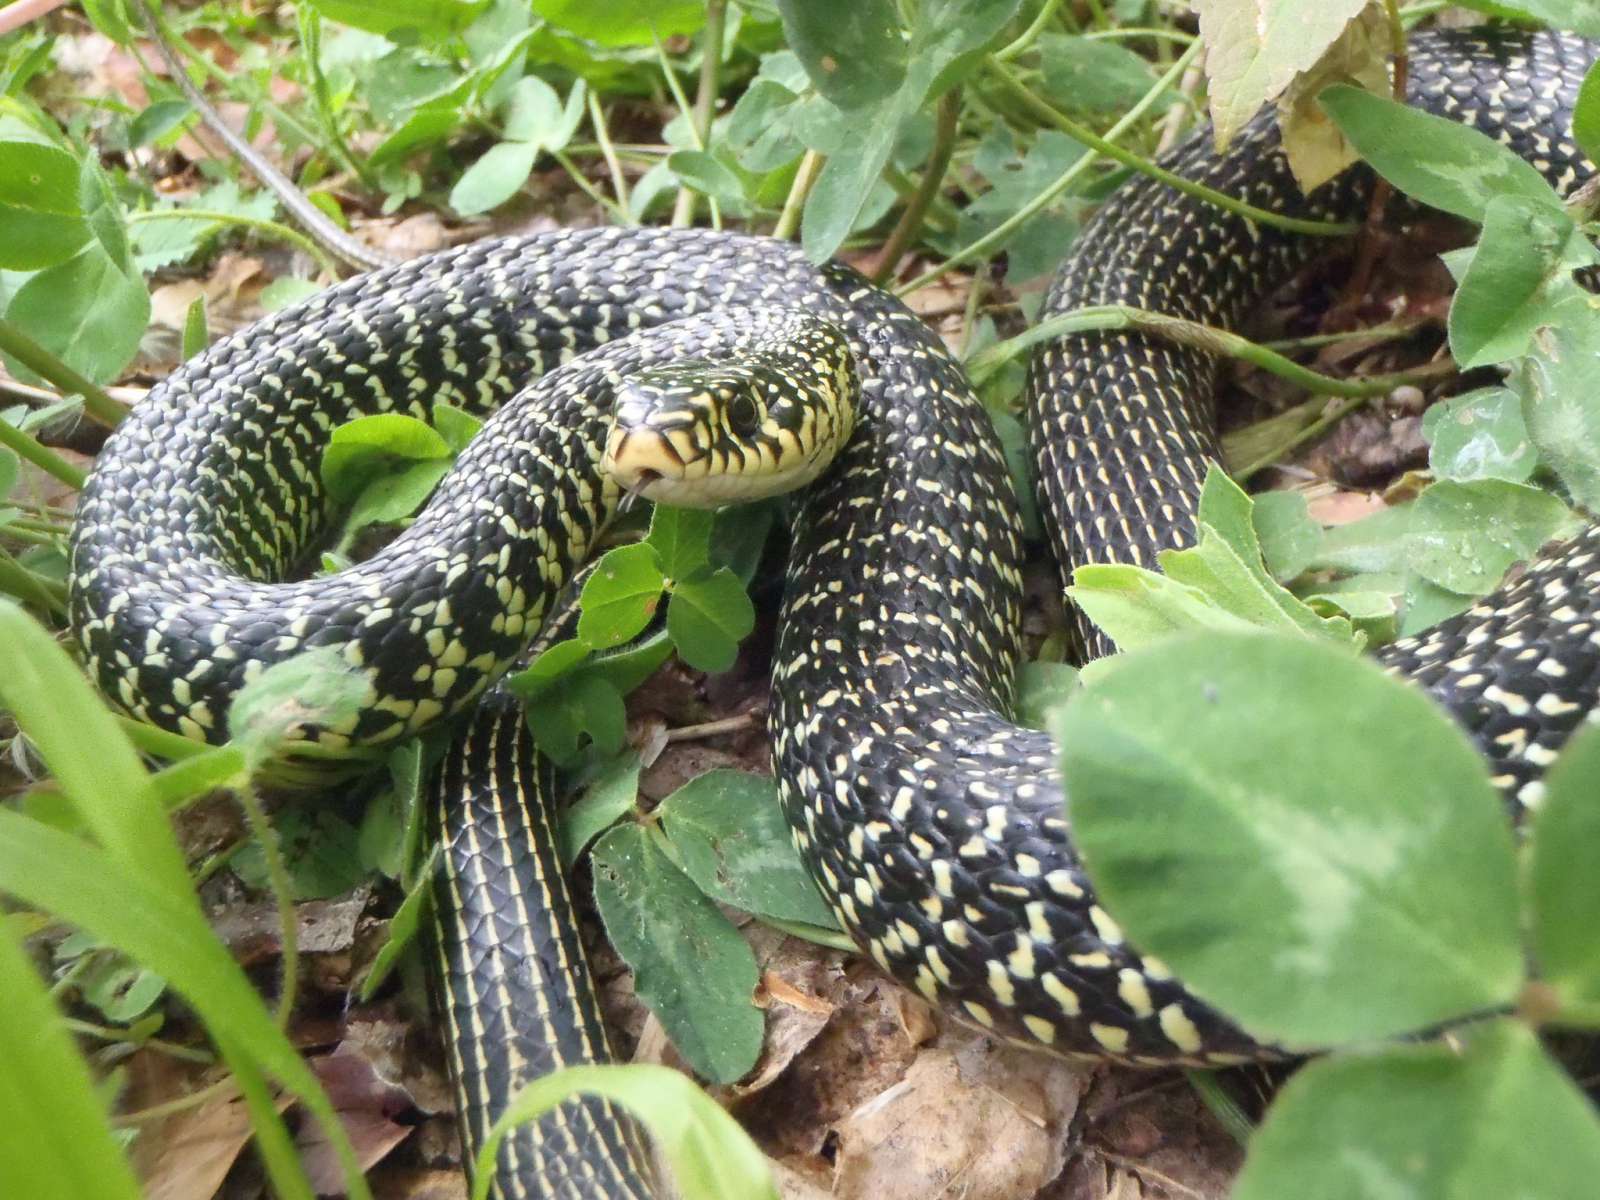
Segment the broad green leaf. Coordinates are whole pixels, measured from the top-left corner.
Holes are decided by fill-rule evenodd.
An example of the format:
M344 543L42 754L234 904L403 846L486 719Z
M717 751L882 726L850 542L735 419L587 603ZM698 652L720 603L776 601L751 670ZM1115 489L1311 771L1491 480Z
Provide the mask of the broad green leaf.
M0 141L0 269L35 270L58 264L75 254L92 236L80 203L78 162L65 149L29 141Z
M1299 492L1281 490L1262 493L1253 497L1252 522L1262 557L1271 575L1280 582L1287 582L1301 575L1310 564L1322 536L1321 527L1310 517L1306 497Z
M909 52L893 4L886 0L778 0L787 42L801 61L816 91L844 110L857 109L885 99L896 92L905 80Z
M1521 398L1506 388L1487 388L1459 395L1432 405L1423 416L1422 432L1430 443L1429 467L1438 478L1462 481L1492 478L1514 483L1525 482L1537 464L1537 454L1530 441L1524 418Z
M150 298L143 279L117 265L98 241L91 241L70 258L39 271L21 284L6 307L3 316L44 348L98 384L115 379L135 354L150 318ZM12 362L13 373L27 380L37 377Z
M667 629L680 656L689 665L711 673L729 670L737 656L738 643L754 629L755 611L742 582L729 568L723 567L713 572L698 574L677 583L668 606Z
M638 798L638 783L643 764L635 751L626 750L602 770L588 786L583 795L563 812L560 825L561 857L569 869L592 840L633 810Z
M1261 0L1196 0L1201 34L1207 47L1206 70L1215 141L1222 150L1263 104L1278 97L1297 75L1311 68L1350 22L1366 5L1366 0L1337 0L1315 4L1272 3Z
M482 428L483 422L480 418L444 401L436 401L432 410L432 423L451 451L457 454L462 452Z
M1564 1003L1600 1004L1600 928L1594 918L1600 910L1600 876L1592 869L1600 844L1600 728L1590 727L1574 733L1547 777L1547 791L1534 822L1530 879L1534 952L1540 976L1557 989Z
M701 0L608 0L602 5L590 0L531 0L534 11L554 25L604 46L650 45L654 39L695 32L704 24L704 6Z
M665 582L655 548L646 543L636 543L607 552L584 585L580 597L582 611L578 626L579 637L595 650L615 646L632 638L644 629L659 607L660 597Z
M508 685L524 702L536 699L545 692L558 680L570 674L591 653L588 644L580 639L574 638L555 643L540 653L526 669L508 678Z
M0 596L0 645L6 646L6 668L0 672L0 704L35 745L62 791L67 795L98 843L127 869L139 869L152 885L193 902L187 867L172 840L164 809L146 799L148 778L125 734L67 652L13 601Z
M1076 568L1066 595L1124 652L1139 649L1178 633L1202 629L1243 632L1256 628L1247 620L1228 611L1200 589L1133 565L1090 564Z
M1600 509L1600 405L1594 402L1594 364L1600 360L1600 314L1592 297L1584 301L1588 311L1584 320L1565 320L1535 333L1533 350L1510 382L1524 396L1526 426L1543 464L1555 472L1577 503L1591 510Z
M554 88L537 76L528 76L519 80L513 88L507 104L507 113L503 132L506 140L533 143L543 147L558 142L561 125L562 107L560 98Z
M1571 275L1574 268L1596 262L1595 250L1567 213L1550 208L1547 201L1506 194L1489 200L1479 241L1450 307L1448 322L1451 350L1463 371L1525 354L1537 328L1554 320L1556 300L1563 295L1581 294Z
M209 343L210 338L206 317L205 297L203 293L196 297L187 309L182 337L182 354L185 361L203 352Z
M1584 79L1573 111L1572 124L1573 137L1586 158L1592 161L1600 160L1600 71L1592 65Z
M1053 662L1024 662L1017 672L1017 696L1014 715L1018 723L1030 728L1046 730L1052 715L1079 690L1078 670L1066 664Z
M622 695L609 681L591 669L585 667L527 703L527 721L530 732L541 750L560 766L573 762L585 734L601 753L615 754L622 748L626 733L626 713Z
M1058 34L1044 34L1037 41L1046 92L1057 105L1069 111L1097 113L1121 113L1139 102L1156 82L1149 60L1115 42ZM1160 112L1167 105L1158 101L1152 111Z
M670 580L686 579L709 563L712 530L717 518L711 511L657 505L653 513L647 541L657 551L661 570Z
M128 139L130 146L136 147L159 142L181 126L194 110L186 99L178 98L153 103L137 114L128 129Z
M596 902L611 942L634 973L636 991L661 1022L669 1038L695 1072L716 1083L730 1083L750 1071L759 1054L765 1021L751 999L760 976L750 947L713 902L659 849L650 832L638 825L625 825L606 832L591 854Z
M1439 481L1422 493L1412 506L1411 561L1417 573L1440 586L1461 593L1483 593L1493 589L1513 563L1531 558L1544 543L1576 526L1576 518L1561 501L1542 490L1488 478L1470 483Z
M14 452L5 448L0 448L0 500L3 500L10 495L20 476L20 460Z
M1600 38L1600 5L1594 0L1466 0L1462 7L1475 10L1496 18L1516 20L1579 33L1589 38ZM1585 155L1590 152L1585 145Z
M1193 990L1260 1037L1302 1050L1410 1034L1511 1001L1522 981L1515 865L1510 829L1478 757L1461 730L1422 693L1348 652L1321 643L1263 635L1212 634L1176 639L1127 659L1069 704L1056 726L1077 842L1104 905L1141 950L1163 959Z
M336 813L303 805L280 808L273 814L272 823L283 858L292 897L295 901L328 898L350 891L364 880L368 870L362 858L358 829ZM229 862L233 872L248 886L258 891L271 890L264 849L258 840L246 844Z
M323 290L321 286L312 281L289 276L280 276L263 288L258 297L258 301L265 312L275 312L308 298Z
M747 212L749 206L745 179L731 166L714 152L689 149L674 151L667 160L668 167L681 182L715 200L725 209L735 214Z
M1526 1027L1506 1020L1464 1034L1465 1049L1438 1042L1314 1061L1289 1080L1251 1141L1248 1159L1231 1195L1239 1200L1483 1200L1518 1197L1534 1200L1562 1200L1590 1195L1600 1174L1600 1129L1592 1106Z
M465 216L475 215L497 207L516 193L527 179L541 150L537 142L503 141L489 149L460 175L450 193L449 204L459 214Z
M660 803L657 813L685 871L707 896L759 916L837 928L836 918L818 892L796 850L772 778L737 770L712 770L688 782Z
M580 1094L600 1096L630 1111L649 1131L652 1139L671 1167L673 1185L683 1200L779 1200L766 1158L735 1120L680 1072L651 1064L571 1066L536 1081L522 1090L496 1122L479 1153L474 1172L473 1200L488 1200L498 1148L506 1133L515 1125L536 1119L567 1099Z
M236 694L228 712L228 730L234 742L254 767L266 762L310 724L332 728L351 727L371 698L372 685L365 673L351 666L337 647L319 646L269 667Z
M333 498L348 504L385 466L385 457L407 460L448 460L452 450L439 433L422 420L403 413L385 413L356 418L335 428L323 456L321 470L323 480Z
M443 42L463 31L488 4L490 0L306 0L327 19L401 41Z
M370 525L397 522L410 516L422 507L452 465L448 460L439 459L416 462L392 473L385 474L368 482L354 501L346 518L346 537Z
M1427 205L1482 223L1488 202L1500 195L1516 196L1558 212L1562 203L1534 167L1507 148L1473 128L1349 86L1339 85L1324 89L1319 102L1361 154L1381 175L1402 191Z
M0 1040L7 1048L7 1066L0 1074L0 1194L44 1200L75 1200L90 1196L107 1200L140 1200L141 1191L114 1138L93 1080L61 1022L61 1017L6 922L0 920L0 992L7 1000L0 1008Z

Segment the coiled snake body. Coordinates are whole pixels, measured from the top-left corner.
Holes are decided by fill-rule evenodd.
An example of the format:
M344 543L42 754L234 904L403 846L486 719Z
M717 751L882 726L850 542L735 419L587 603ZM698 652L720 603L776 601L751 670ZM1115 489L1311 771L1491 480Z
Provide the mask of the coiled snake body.
M973 1023L1054 1048L1141 1063L1239 1061L1262 1049L1127 942L1095 900L1072 850L1050 738L1011 723L1023 549L1009 475L986 414L932 333L901 305L842 266L813 266L790 244L695 231L597 229L481 243L350 281L223 341L166 380L107 444L83 498L73 540L71 611L79 639L105 692L136 716L197 737L219 739L230 695L264 666L312 645L335 644L370 680L371 704L349 727L304 729L305 740L337 746L395 739L470 707L531 633L616 497L570 472L593 464L597 414L588 388L562 385L542 410L503 409L412 529L367 563L328 580L272 584L315 538L328 514L315 464L330 427L365 412L425 413L436 399L489 412L536 374L634 330L724 306L795 305L847 332L864 389L856 434L831 473L808 492L797 522L776 658L770 723L782 799L801 851L843 924L883 968ZM1080 561L1141 560L1187 539L1206 461L1218 456L1209 398L1215 366L1202 354L1137 335L1096 333L1052 342L1032 365L1033 444L1045 510L1064 571ZM1504 592L1428 635L1389 648L1386 661L1429 686L1472 728L1509 788L1525 787L1596 699L1599 535L1592 529ZM1311 248L1140 180L1125 186L1081 237L1046 307L1125 302L1228 326ZM1576 39L1546 34L1416 38L1411 86L1417 102L1496 133L1565 187L1586 172L1567 135L1575 92L1594 50ZM1261 206L1326 218L1359 212L1367 189L1360 172L1301 200L1263 119L1219 160L1201 135L1170 165Z

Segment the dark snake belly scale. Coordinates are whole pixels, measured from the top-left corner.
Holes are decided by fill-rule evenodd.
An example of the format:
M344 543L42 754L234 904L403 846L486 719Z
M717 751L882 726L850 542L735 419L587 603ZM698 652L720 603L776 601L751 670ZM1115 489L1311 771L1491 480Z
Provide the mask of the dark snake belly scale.
M841 922L884 969L968 1020L1007 1036L1137 1063L1241 1061L1264 1050L1131 946L1095 900L1072 849L1051 740L1009 719L1018 643L1022 543L1011 484L987 415L930 331L901 305L843 267L810 265L793 245L709 232L603 229L478 244L349 281L220 343L155 389L102 453L74 529L70 608L79 639L105 692L139 718L215 741L231 694L263 666L316 644L336 644L369 679L374 702L351 727L303 730L308 743L381 743L468 709L516 653L614 500L566 472L590 457L595 415L581 399L533 418L507 408L418 525L365 565L331 580L270 584L314 539L329 514L314 464L329 427L363 412L425 412L439 398L482 413L507 400L528 378L635 329L723 305L790 304L837 323L848 334L864 384L858 432L830 475L807 494L796 527L774 673L771 725L777 779L797 843ZM1063 569L1088 560L1148 562L1156 550L1187 541L1205 463L1216 455L1209 358L1144 336L1108 334L1059 339L1035 359L1029 384L1040 491ZM1384 661L1429 686L1474 732L1508 789L1524 789L1597 698L1600 535L1591 529L1507 589L1425 636L1387 648ZM1046 309L1126 302L1227 326L1315 248L1135 180L1081 236ZM1567 137L1574 95L1594 49L1578 40L1546 34L1416 38L1412 90L1417 102L1495 133L1567 188L1588 172ZM1174 155L1173 168L1266 207L1327 218L1361 212L1369 184L1358 171L1303 201L1287 178L1269 122L1258 120L1220 160L1200 138ZM489 478L517 480L517 500L490 493Z

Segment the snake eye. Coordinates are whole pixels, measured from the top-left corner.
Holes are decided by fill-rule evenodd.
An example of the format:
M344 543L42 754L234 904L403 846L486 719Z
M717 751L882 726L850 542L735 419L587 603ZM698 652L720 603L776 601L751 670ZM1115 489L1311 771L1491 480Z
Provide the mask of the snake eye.
M747 394L737 394L729 400L726 410L728 425L735 434L742 436L750 436L757 432L760 424L760 414L755 400Z

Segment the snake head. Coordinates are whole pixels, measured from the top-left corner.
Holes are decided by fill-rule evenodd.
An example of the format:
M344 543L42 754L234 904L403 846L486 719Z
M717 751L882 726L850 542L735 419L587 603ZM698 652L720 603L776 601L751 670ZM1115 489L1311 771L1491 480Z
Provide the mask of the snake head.
M743 310L743 324L731 324L729 314L688 319L708 326L693 356L639 369L620 379L601 466L627 493L681 507L711 508L763 498L805 486L818 477L853 432L858 384L855 362L844 334L832 324L793 310Z

